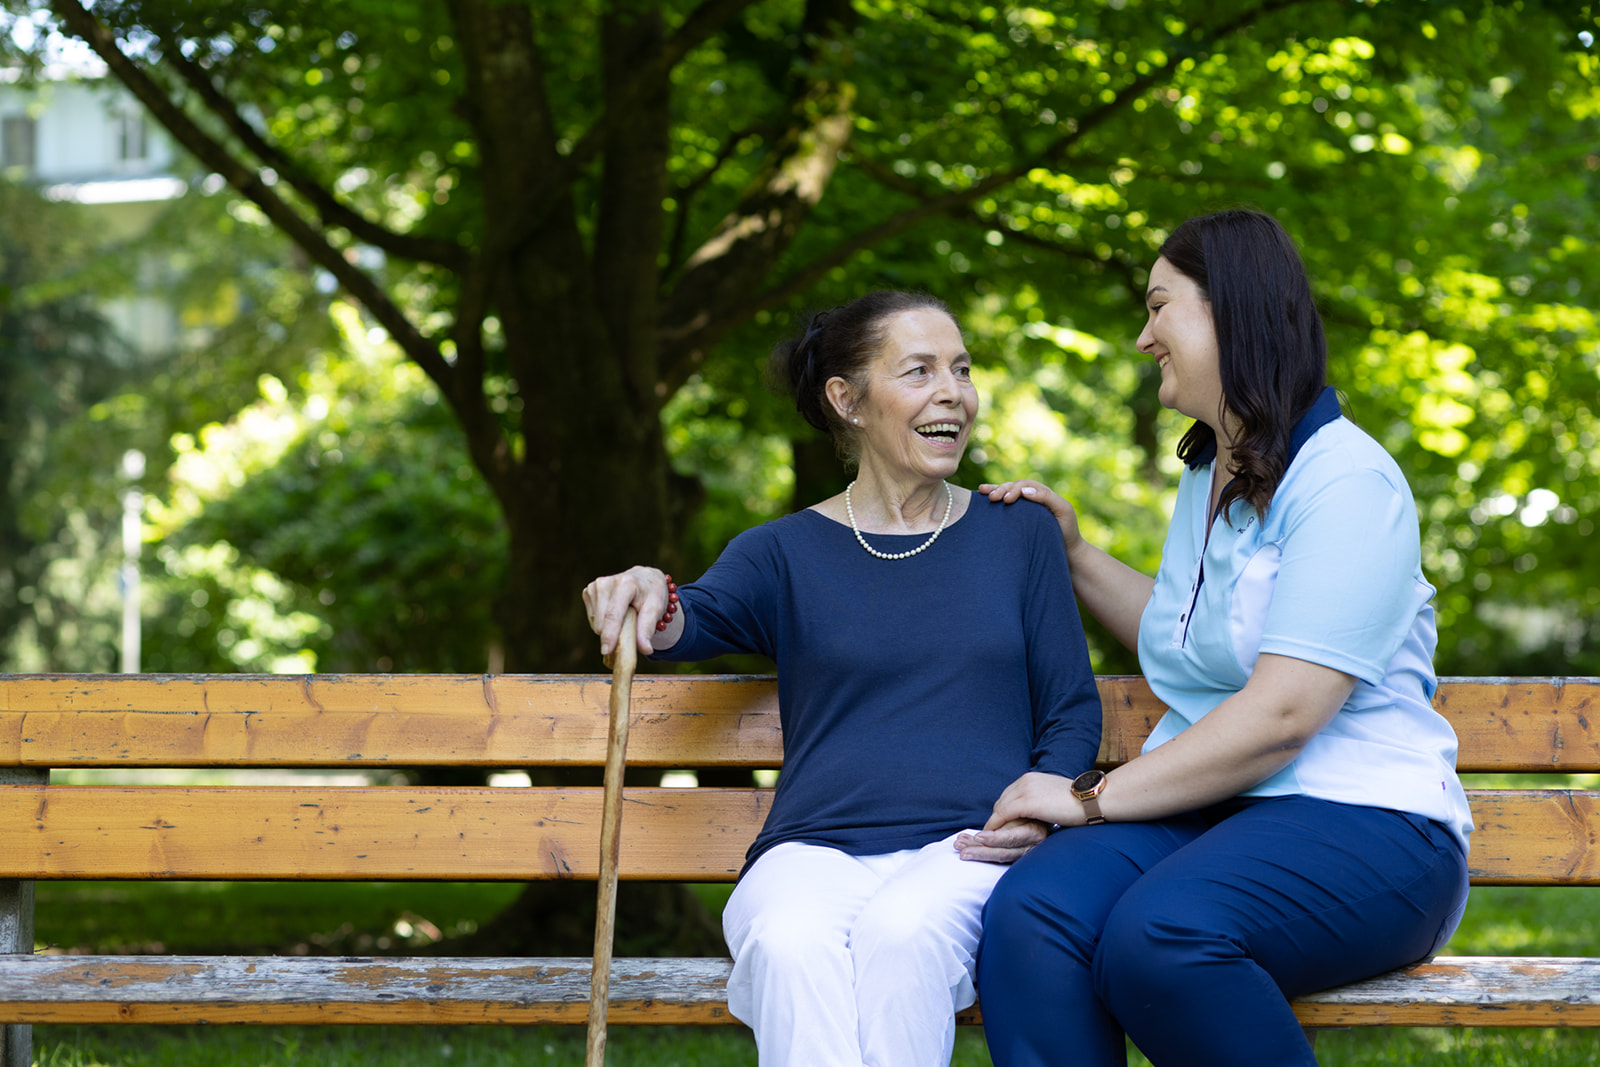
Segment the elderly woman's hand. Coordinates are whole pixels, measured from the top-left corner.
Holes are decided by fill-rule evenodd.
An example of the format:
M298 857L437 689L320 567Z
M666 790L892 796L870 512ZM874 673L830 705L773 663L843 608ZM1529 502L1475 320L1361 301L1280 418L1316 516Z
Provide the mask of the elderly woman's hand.
M654 643L669 649L682 632L682 614L676 615L658 639L656 626L666 612L670 594L667 575L654 567L637 566L621 573L597 578L585 587L582 594L590 626L601 637L601 654L606 657L616 649L626 610L631 606L637 611L636 641L640 653L647 655L655 650Z
M1049 824L1031 819L1020 819L1003 825L978 832L958 834L955 846L962 859L1003 864L1013 863L1044 840L1050 831Z
M1082 805L1071 793L1072 779L1059 775L1036 771L1023 774L1003 791L982 831L959 834L955 844L963 859L1008 863L1020 858L1043 840L1053 825L1080 825L1086 820Z
M1027 499L1044 505L1058 522L1069 554L1082 539L1075 511L1072 505L1045 485L1036 481L1023 479L994 484L986 483L979 486L979 492L988 496L990 500L1010 504L1020 499Z

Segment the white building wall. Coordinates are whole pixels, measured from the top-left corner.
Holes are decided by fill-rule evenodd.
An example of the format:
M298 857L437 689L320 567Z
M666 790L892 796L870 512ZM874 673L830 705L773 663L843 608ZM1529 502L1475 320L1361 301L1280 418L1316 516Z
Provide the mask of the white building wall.
M0 117L25 116L34 122L34 166L29 170L5 166L4 178L36 184L48 199L74 201L94 213L100 231L108 241L126 241L140 236L159 213L164 202L185 194L188 185L174 173L176 154L169 138L128 91L111 80L58 79L33 88L6 82L0 71ZM158 295L136 289L102 301L101 309L113 326L141 354L168 350L178 339L176 310ZM136 125L133 131L124 130L130 120ZM124 141L130 131L136 134L131 142Z
M125 88L108 82L56 81L31 90L11 84L0 84L0 116L26 115L35 121L35 166L28 178L43 183L79 183L127 176L170 173L176 158L170 141ZM125 117L142 118L145 133L143 158L122 159L122 124Z

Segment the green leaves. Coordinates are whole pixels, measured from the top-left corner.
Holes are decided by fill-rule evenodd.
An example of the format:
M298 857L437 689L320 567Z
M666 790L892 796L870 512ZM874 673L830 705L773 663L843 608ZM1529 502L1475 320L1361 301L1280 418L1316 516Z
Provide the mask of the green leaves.
M297 238L315 263L360 265L339 275L433 379L504 514L516 600L567 605L580 572L664 554L703 564L737 528L834 491L825 451L761 385L762 355L802 314L879 286L930 289L962 312L988 397L969 480L1040 474L1075 498L1094 537L1147 570L1157 561L1180 421L1155 404L1153 368L1133 350L1147 270L1161 241L1183 217L1243 202L1274 212L1301 243L1330 332L1332 380L1411 476L1423 517L1427 569L1441 587L1442 668L1505 669L1559 646L1569 667L1595 670L1600 576L1579 547L1600 504L1595 421L1600 69L1593 9L1550 0L1338 3L1319 0L1115 0L1002 5L960 0L715 0L650 6L351 4L144 3L96 3L94 13L162 83L314 228ZM248 311L216 329L224 359L188 363L205 388L174 387L162 411L251 404L261 370L289 383L327 342L317 288L291 271L241 272ZM433 452L366 429L385 445L363 458L357 484L310 464L311 442L253 476L307 512L366 497L457 514L456 504L391 491ZM377 508L340 535L280 522L258 551L288 569L290 531L362 573L345 535L405 556ZM507 640L546 667L577 662L586 636L566 605ZM252 243L264 240L265 209L219 195L211 224ZM249 126L201 112L208 83ZM216 278L224 258L200 248L192 277ZM1508 610L1532 602L1549 617L1535 626ZM228 520L266 531L241 503Z

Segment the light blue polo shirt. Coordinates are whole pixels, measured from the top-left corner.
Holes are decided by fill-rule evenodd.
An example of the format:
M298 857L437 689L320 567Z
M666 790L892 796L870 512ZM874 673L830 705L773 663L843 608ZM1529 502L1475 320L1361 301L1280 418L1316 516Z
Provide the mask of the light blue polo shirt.
M1206 516L1215 467L1214 456L1184 471L1154 590L1141 618L1138 650L1141 667L1153 691L1169 708L1145 744L1145 752L1168 741L1244 686L1260 653L1275 653L1334 668L1359 679L1344 707L1288 766L1245 793L1250 796L1307 795L1340 802L1415 812L1449 827L1465 847L1473 821L1454 766L1458 742L1451 727L1430 705L1437 681L1432 665L1436 636L1431 587L1421 573L1419 526L1413 498L1399 468L1379 444L1340 414L1335 390L1327 388L1292 433L1289 465L1264 519L1248 504L1235 502L1206 537Z

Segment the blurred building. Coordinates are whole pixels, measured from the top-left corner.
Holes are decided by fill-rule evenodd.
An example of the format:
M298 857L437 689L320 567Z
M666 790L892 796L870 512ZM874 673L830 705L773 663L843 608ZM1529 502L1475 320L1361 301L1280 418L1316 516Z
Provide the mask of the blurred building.
M92 213L98 232L109 242L129 242L146 231L169 202L189 191L187 182L175 172L178 157L169 138L125 88L111 79L59 78L26 88L0 70L0 179L35 186L48 200L76 202ZM168 300L148 294L163 264L142 261L130 294L105 301L102 311L125 340L143 354L169 350L176 339L178 325L176 312Z

